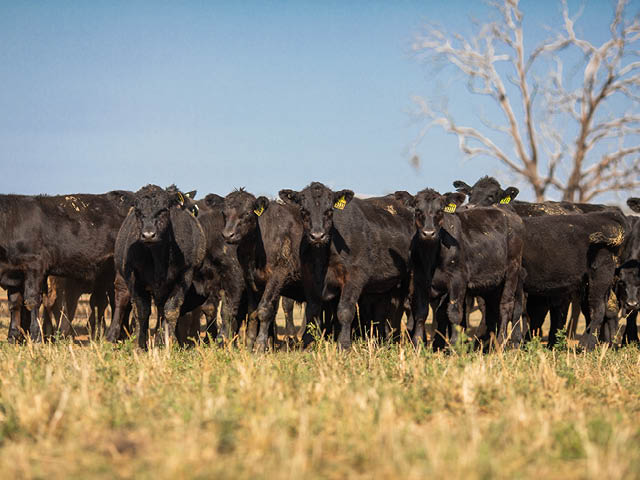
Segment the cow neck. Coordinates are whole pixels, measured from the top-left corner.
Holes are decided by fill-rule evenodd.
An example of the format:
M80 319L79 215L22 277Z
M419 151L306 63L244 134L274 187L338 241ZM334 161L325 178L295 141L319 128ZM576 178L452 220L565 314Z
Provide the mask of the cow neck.
M237 249L237 257L243 269L248 284L254 291L258 291L258 287L256 284L256 274L259 269L263 269L266 262L266 255L259 221L256 221L256 228L250 231L240 242Z
M160 241L151 245L145 245L151 256L153 264L153 288L155 293L158 286L166 283L168 279L168 268L170 261L172 246L175 242L171 231L166 233Z
M328 270L331 251L331 245L333 242L333 234L326 245L314 246L307 243L306 246L306 251L312 267L312 276L314 285L317 291L323 291L326 275ZM304 242L307 242L305 234Z

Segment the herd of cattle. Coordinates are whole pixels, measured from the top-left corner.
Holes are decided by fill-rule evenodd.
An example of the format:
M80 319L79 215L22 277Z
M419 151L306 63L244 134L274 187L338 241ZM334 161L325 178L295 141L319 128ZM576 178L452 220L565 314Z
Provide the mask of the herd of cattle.
M200 337L200 314L205 313L208 338L232 342L246 319L246 340L252 349L265 350L274 339L276 310L282 295L290 311L293 300L306 303L302 341L308 345L319 332L335 337L341 349L349 349L353 335L372 333L394 341L400 338L403 324L415 344L426 342L425 325L430 307L435 321L434 349L454 343L467 326L468 312L475 299L482 305L484 329L479 344L516 345L539 333L547 313L550 317L549 345L553 345L566 322L570 303L575 321L582 311L587 327L579 342L591 349L598 341L613 342L621 315L627 318L624 341L638 341L636 323L640 278L640 217L625 216L618 207L564 202L527 203L515 200L519 190L511 186L504 191L496 180L486 176L471 186L461 181L453 182L457 192L441 194L429 188L412 195L402 190L383 197L360 199L350 190L335 191L316 181L300 191L280 190L278 201L237 189L223 198L212 193L197 201L194 193L148 185L136 192L116 191L98 195L36 196L0 195L0 286L7 290L11 316L8 341L23 341L28 334L36 342L52 334L53 326L48 314L40 318L40 307L54 289L67 305L67 323L59 327L67 334L79 294L90 293L91 312L90 325L94 334L104 328L108 341L116 342L135 332L140 346L145 349L151 340L166 342L175 335L180 345ZM158 313L156 336L148 335L152 301ZM640 198L626 201L632 210L640 213ZM104 317L107 304L114 312L107 330ZM286 334L294 335L293 323L289 314Z

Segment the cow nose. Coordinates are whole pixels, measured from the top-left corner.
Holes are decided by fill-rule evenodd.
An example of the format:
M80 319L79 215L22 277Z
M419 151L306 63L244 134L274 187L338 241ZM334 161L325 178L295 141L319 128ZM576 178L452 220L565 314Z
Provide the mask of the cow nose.
M627 302L628 306L632 307L636 307L638 305L638 301L636 300L627 300Z
M423 229L422 231L422 235L426 238L433 238L435 235L435 230L431 229Z
M226 242L229 242L234 240L236 236L236 234L235 232L223 231L222 234L223 237Z
M152 240L155 238L156 234L156 232L154 231L143 231L142 236L144 240Z
M326 238L326 234L323 232L311 232L310 235L310 239L314 242L321 242L325 240Z

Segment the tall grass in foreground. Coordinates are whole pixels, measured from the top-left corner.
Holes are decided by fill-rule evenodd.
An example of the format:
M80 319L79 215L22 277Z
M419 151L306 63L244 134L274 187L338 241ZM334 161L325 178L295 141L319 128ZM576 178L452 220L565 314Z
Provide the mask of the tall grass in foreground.
M367 342L356 343L351 353L339 353L332 343L320 342L313 352L279 352L258 356L240 349L220 349L199 346L191 350L157 349L142 353L130 343L115 347L101 342L82 347L63 342L52 345L0 346L0 475L4 478L38 477L45 478L127 477L146 478L430 478L640 478L640 351L633 346L616 351L604 348L591 353L547 351L536 341L523 350L485 355L477 353L447 354L416 351L406 345L377 347Z

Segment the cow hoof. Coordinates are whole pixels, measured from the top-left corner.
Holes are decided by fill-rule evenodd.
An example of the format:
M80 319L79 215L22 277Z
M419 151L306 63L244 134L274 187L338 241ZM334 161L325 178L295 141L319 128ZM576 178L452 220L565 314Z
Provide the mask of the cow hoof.
M265 353L267 350L267 343L262 341L257 341L254 346L254 349L253 349L255 353Z
M580 345L586 349L588 351L594 350L597 344L597 338L592 334L585 333L582 337L580 341Z
M8 343L11 344L20 344L24 342L24 336L19 331L14 329L15 330L10 330L8 334Z

